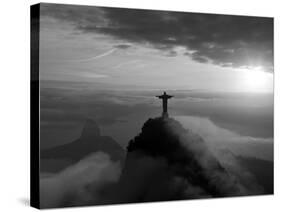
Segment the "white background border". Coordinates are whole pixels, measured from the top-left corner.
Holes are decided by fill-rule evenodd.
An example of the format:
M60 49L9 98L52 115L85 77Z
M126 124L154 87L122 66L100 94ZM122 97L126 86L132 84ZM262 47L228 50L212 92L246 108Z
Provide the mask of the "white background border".
M30 104L30 97L29 93L30 85L30 57L29 53L30 39L30 25L29 6L39 2L34 0L26 1L9 0L1 2L1 26L0 40L1 44L0 49L1 53L0 68L0 142L0 177L0 211L30 211L35 210L28 206L29 196L29 148L30 114L29 110ZM280 187L280 132L278 132L280 125L280 93L281 82L280 77L280 61L276 60L280 58L280 23L281 15L280 11L281 5L278 0L159 0L70 0L66 1L60 0L54 1L50 0L49 3L59 3L80 4L102 6L169 10L193 12L202 12L228 14L243 15L268 16L275 18L275 130L275 195L252 197L232 198L205 200L183 201L164 203L133 204L129 205L98 207L91 207L60 209L70 211L87 211L110 212L108 211L121 212L131 211L138 212L142 212L146 210L156 211L217 211L226 211L230 212L235 211L278 211L278 202L281 202Z

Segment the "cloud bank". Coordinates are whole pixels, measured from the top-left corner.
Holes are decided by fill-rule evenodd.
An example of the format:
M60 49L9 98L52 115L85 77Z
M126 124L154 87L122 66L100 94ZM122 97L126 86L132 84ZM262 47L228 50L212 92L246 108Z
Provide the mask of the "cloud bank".
M244 136L226 129L220 127L214 124L210 119L201 117L189 116L178 116L174 118L179 121L183 126L185 128L190 129L194 132L202 136L211 150L220 156L220 151L225 151L225 149L232 152L236 155L242 155L247 157L251 157L273 161L273 138L263 138L247 136ZM221 161L229 161L228 159Z
M57 174L51 174L45 173L41 174L40 183L40 206L43 208L48 208L61 207L85 205L94 203L98 204L100 201L100 195L99 193L105 184L112 183L117 181L120 175L121 168L119 162L112 162L107 154L101 152L95 153L83 159L77 163L69 167Z
M83 33L100 33L111 36L117 39L132 43L148 44L158 49L169 52L168 56L177 56L175 48L180 46L185 48L185 54L194 60L201 63L212 63L223 67L244 68L251 68L258 67L266 71L273 72L273 18L239 16L208 14L176 12L130 9L98 7L63 5L55 5L43 4L41 8L41 15L58 19L73 24L77 30ZM123 49L127 49L128 45L120 45L119 48Z

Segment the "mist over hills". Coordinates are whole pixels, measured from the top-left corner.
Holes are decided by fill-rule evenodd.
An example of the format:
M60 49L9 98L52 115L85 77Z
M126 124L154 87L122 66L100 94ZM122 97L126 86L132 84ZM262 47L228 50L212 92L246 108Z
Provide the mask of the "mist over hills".
M128 197L124 202L135 202L156 201L213 197L239 196L253 194L261 194L264 190L254 182L249 185L249 181L242 181L226 170L207 147L203 139L189 130L184 129L179 122L171 118L156 118L154 119L149 119L143 126L141 133L129 142L127 149L128 151L125 164L119 183L121 184L123 197Z
M267 194L273 194L273 163L266 161L244 157L238 157L229 151L225 151L221 154L215 154L210 151L203 138L182 126L179 122L172 118L149 118L144 124L140 133L130 140L127 147L127 153L119 144L109 137L101 135L98 125L93 120L87 120L80 137L76 141L41 152L41 160L54 160L52 164L41 164L42 177L40 183L42 192L41 199L44 208L48 208L64 206L93 205L177 200L217 197L224 197ZM71 161L60 166L57 162L64 159ZM52 188L60 188L56 192ZM46 173L54 173L49 175Z

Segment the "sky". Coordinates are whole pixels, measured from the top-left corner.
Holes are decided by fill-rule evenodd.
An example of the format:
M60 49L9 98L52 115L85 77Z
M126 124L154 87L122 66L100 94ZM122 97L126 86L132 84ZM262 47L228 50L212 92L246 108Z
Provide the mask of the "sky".
M273 18L220 15L146 10L134 10L88 6L45 4L41 4L40 23L40 147L43 149L71 142L78 138L87 119L94 119L100 127L103 135L110 136L125 148L130 140L139 133L146 119L161 115L161 102L155 97L165 90L175 96L169 103L169 114L181 122L183 126L200 134L211 146L226 146L237 153L272 160L273 154L273 82L274 78L273 61Z
M273 18L220 15L146 10L128 10L128 9L70 5L41 4L40 23L40 80L53 80L98 83L100 88L108 88L108 84L115 89L184 89L231 92L273 92Z

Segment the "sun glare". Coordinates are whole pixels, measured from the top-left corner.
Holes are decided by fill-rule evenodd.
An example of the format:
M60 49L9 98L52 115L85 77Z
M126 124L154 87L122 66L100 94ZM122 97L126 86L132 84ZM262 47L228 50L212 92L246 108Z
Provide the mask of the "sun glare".
M258 68L249 69L241 70L243 74L243 86L245 86L245 90L246 89L251 92L266 92L271 90L272 89L273 81L273 75L270 73L263 71L262 68L258 67Z

